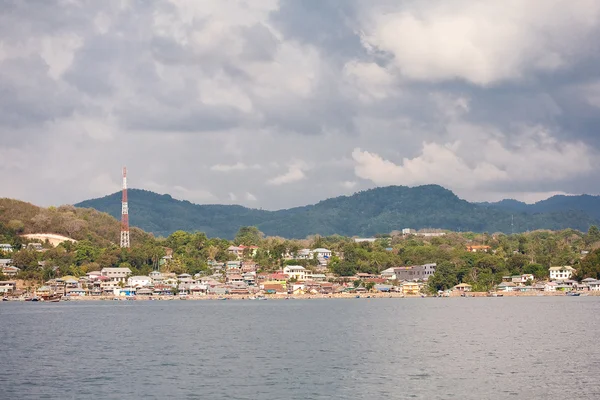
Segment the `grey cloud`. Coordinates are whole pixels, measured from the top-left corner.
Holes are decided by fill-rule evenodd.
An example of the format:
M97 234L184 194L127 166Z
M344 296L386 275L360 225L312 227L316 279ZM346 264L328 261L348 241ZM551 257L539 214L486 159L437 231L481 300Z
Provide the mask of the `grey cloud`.
M377 185L376 181L357 177L352 152L358 147L398 166L415 158L428 167L444 168L445 159L419 160L424 143L436 144L438 150L462 140L464 148L455 151L469 170L481 162L487 147L496 134L507 153L516 152L525 127L542 127L559 148L582 142L582 164L595 156L600 148L600 110L586 99L586 89L599 81L600 23L592 21L577 41L569 34L551 36L572 56L561 69L530 68L531 59L524 55L520 79L491 79L489 84L479 84L468 72L437 74L436 79L416 79L407 74L389 47L368 46L361 36L371 31L374 15L417 9L425 17L436 1L281 0L276 8L268 9L267 2L245 1L243 8L217 0L176 4L168 1L4 1L0 6L0 136L15 139L27 137L27 141L12 140L0 170L13 176L0 195L17 196L43 204L81 200L110 185L114 174L117 191L119 168L123 164L130 166L132 184L175 194L219 202L231 202L229 193L249 205L271 209L299 205ZM544 192L587 192L598 185L598 165L589 170L582 168L565 177L533 181L480 179L472 188L449 187L484 199L487 193ZM67 69L54 80L41 52L50 37L60 41L64 37L77 38L81 45L61 57ZM307 167L303 171L305 178L276 187L266 182L288 171L294 161ZM221 173L211 170L210 165L239 163L262 167ZM530 163L523 157L510 159L526 164L525 174L546 168L547 157ZM32 159L36 171L45 166L46 176L15 167L23 156ZM404 170L396 175L411 182L419 171ZM504 160L491 159L500 172L507 171ZM551 145L538 151L559 155ZM74 161L83 166L80 172L70 169ZM99 188L88 188L91 175ZM246 192L256 195L258 202L249 201ZM464 110L453 103L464 98ZM348 66L357 67L349 77ZM53 56L61 53L50 46ZM584 3L574 2L574 10Z

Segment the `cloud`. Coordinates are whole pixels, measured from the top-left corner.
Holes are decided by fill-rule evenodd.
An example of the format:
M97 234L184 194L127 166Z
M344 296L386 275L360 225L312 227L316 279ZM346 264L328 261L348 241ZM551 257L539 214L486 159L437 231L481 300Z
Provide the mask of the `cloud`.
M348 189L353 189L355 186L356 188L357 183L356 181L344 181L340 184L343 188Z
M364 42L372 48L387 52L393 57L393 62L403 75L411 79L427 81L462 79L471 83L485 86L508 80L518 80L538 71L554 71L568 67L586 54L577 47L573 47L572 43L579 40L589 40L594 37L597 26L600 3L593 1L548 0L543 8L535 1L509 0L504 2L459 0L450 4L440 0L403 3L385 12L380 8L371 9L363 38Z
M242 171L250 169L259 169L262 167L261 166L257 164L251 165L247 165L241 162L236 162L238 163L227 165L229 164L217 164L210 167L210 170L214 171L223 172Z
M381 185L439 183L472 199L524 196L536 198L554 193L599 192L598 136L600 97L600 3L594 0L547 0L509 0L505 2L458 0L365 1L223 0L177 0L81 2L50 0L42 2L12 2L0 19L0 133L3 140L1 196L16 197L42 205L74 202L97 196L119 183L121 166L128 165L131 186L153 190L197 202L232 203L230 192L237 201L268 209L287 208Z
M485 132L485 128L465 125L460 125L453 128L460 131L456 136L464 139L444 144L424 142L420 153L412 158L403 158L400 165L382 157L378 154L357 148L351 153L355 163L355 173L357 177L369 180L379 185L399 184L404 185L416 185L434 183L461 189L487 188L493 191L496 184L517 183L527 184L539 181L559 181L585 175L597 168L596 153L580 142L561 142L539 127L528 127L523 129L518 139L511 141L500 132Z
M268 180L267 183L269 185L273 185L277 186L291 183L300 181L306 179L306 176L303 170L303 165L296 163L289 166L288 171L282 174Z

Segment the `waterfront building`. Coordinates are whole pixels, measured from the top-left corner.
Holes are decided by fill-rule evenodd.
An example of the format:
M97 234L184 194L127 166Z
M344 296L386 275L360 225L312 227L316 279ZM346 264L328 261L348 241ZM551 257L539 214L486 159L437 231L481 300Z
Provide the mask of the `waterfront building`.
M283 272L287 277L289 279L295 279L299 281L303 281L306 280L306 274L307 272L305 268L301 266L288 266L284 267Z
M570 266L557 266L553 267L549 267L549 275L551 280L570 280L573 275L575 271L575 269Z
M121 282L125 283L127 279L131 274L131 270L128 268L103 268L101 271L102 276L106 276L113 282Z

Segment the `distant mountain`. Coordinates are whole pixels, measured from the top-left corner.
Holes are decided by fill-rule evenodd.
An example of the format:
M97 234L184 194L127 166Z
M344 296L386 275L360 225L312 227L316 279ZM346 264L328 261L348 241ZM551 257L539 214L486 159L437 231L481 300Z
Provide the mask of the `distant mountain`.
M531 214L536 213L563 212L581 212L586 214L595 219L600 219L600 196L584 195L566 196L568 195L556 195L544 200L531 204L524 203L516 200L504 200L493 203L478 203L481 205L510 211L527 213Z
M129 189L130 224L159 236L166 236L176 230L201 231L212 237L233 238L240 226L256 226L267 235L276 235L288 238L303 238L312 234L330 235L337 234L348 236L366 236L408 228L438 228L459 231L492 232L514 232L538 229L561 229L570 228L587 231L590 225L597 224L599 217L574 208L562 209L558 206L549 207L548 211L540 213L530 211L527 204L509 200L500 203L476 204L460 199L452 192L438 185L427 185L410 188L402 186L391 186L362 191L350 196L342 196L325 200L313 205L277 211L265 211L234 205L200 205L174 199L168 195L161 195L145 190ZM119 192L105 197L84 201L74 206L85 208L94 208L119 218L121 209ZM527 206L525 210L518 210L521 204Z

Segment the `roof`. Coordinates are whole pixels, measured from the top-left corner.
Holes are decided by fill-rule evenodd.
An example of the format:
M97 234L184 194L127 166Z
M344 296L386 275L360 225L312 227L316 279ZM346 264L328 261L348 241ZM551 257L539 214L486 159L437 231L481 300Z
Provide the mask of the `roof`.
M563 271L561 270L575 271L573 270L575 269L570 266L554 266L556 267L551 267L550 266L549 271Z
M131 271L130 268L122 268L118 267L112 268L113 267L109 267L107 268L103 268L101 272L103 273L108 272L127 273L129 273L130 275Z
M128 279L135 280L150 280L152 279L148 276L131 276L133 277L129 277Z

